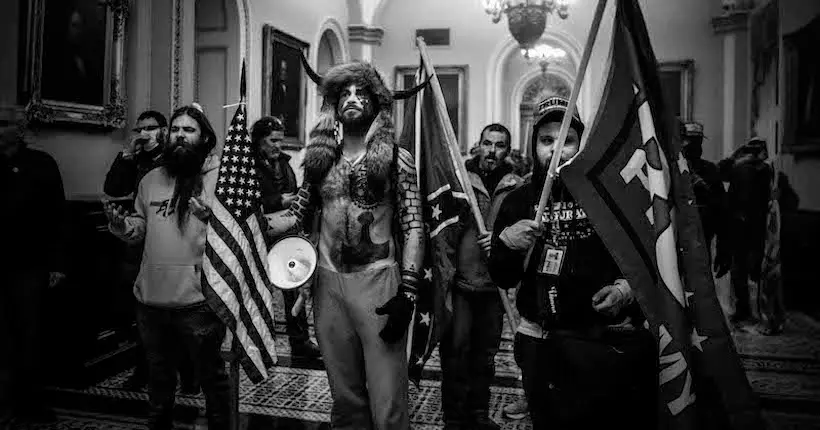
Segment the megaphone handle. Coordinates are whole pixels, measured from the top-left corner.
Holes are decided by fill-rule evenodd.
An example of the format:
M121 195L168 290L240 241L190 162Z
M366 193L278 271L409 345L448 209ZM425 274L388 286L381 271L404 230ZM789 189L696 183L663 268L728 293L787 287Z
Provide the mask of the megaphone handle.
M296 318L298 314L299 314L304 306L305 299L304 295L300 294L297 299L291 311L291 315Z

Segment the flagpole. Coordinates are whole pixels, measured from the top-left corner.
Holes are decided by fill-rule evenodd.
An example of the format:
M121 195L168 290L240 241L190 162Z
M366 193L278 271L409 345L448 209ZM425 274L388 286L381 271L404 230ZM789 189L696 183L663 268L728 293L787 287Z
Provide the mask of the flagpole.
M456 173L467 195L471 209L480 233L484 235L488 233L483 216L478 205L477 200L459 149L456 143L456 137L445 106L439 103L434 103L438 117L442 120L446 141L451 143L448 146L452 159L456 161ZM431 77L430 82L430 87L438 100L444 100L443 92L431 61L428 55L423 37L417 37L416 41L426 74ZM500 297L512 329L516 331L518 323L514 316L511 305L505 291L498 288Z
M423 96L424 90L420 90L416 96L414 115L415 119L414 128L415 145L414 158L417 180L417 185L421 185L421 106L422 108L421 99ZM408 331L407 352L408 362L411 356L413 342L415 321L416 312L413 311ZM415 85L419 85L421 78L421 69L418 69L416 73Z
M599 0L583 53L582 59L576 74L576 78L573 85L569 102L561 124L558 138L553 151L546 179L541 194L535 217L539 230L543 224L543 215L549 198L561 155L575 110L581 87L591 55L592 50L595 42L606 6L607 0ZM524 269L528 267L534 248L534 243L529 249L524 262Z

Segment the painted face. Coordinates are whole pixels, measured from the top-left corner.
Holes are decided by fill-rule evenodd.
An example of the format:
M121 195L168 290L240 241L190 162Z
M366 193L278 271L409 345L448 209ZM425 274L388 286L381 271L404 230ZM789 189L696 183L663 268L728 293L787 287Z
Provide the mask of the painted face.
M138 121L136 125L132 131L140 136L144 150L150 150L157 146L160 141L161 133L164 133L164 128L160 126L156 119L152 117L148 117Z
M273 131L262 139L260 143L260 150L263 156L267 159L274 159L278 157L281 152L281 143L283 139L283 131Z
M509 153L509 144L505 133L498 131L484 131L478 148L479 164L480 169L487 172L492 171L500 165L505 159Z
M170 143L176 146L183 145L187 147L192 147L195 145L200 143L201 135L201 130L199 125L195 119L187 115L182 115L174 119L170 131Z
M537 160L542 167L547 167L553 156L555 145L557 142L561 124L558 122L548 122L540 126L537 132L536 152ZM574 128L570 127L560 158L561 162L564 163L575 155L579 149L579 137L577 132Z
M351 84L341 91L337 108L337 115L344 125L356 125L364 123L373 116L373 108L369 94L365 89L356 84Z

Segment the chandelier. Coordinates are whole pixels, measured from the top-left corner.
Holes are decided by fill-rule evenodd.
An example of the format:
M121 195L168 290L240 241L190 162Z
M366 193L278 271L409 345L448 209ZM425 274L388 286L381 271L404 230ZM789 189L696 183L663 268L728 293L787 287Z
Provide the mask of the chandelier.
M548 14L555 13L562 19L567 19L570 0L482 0L485 12L491 16L494 23L498 23L503 13L507 15L509 30L520 46L522 50L531 48L538 41L545 29Z
M545 73L550 63L566 58L567 52L560 48L553 47L545 43L538 43L529 48L522 48L521 51L523 57L529 62L537 61L541 69L542 73Z

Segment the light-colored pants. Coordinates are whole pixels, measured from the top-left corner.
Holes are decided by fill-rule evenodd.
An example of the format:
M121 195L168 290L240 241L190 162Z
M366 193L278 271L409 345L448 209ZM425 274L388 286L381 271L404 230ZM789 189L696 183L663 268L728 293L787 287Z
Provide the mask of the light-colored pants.
M408 401L408 366L406 352L406 336L397 344L387 345L378 334L386 323L388 317L375 315L375 309L383 305L396 294L400 281L398 264L356 273L338 273L321 267L317 268L317 275L313 293L314 297L316 334L326 368L333 401L331 424L333 429L377 430L409 430Z

